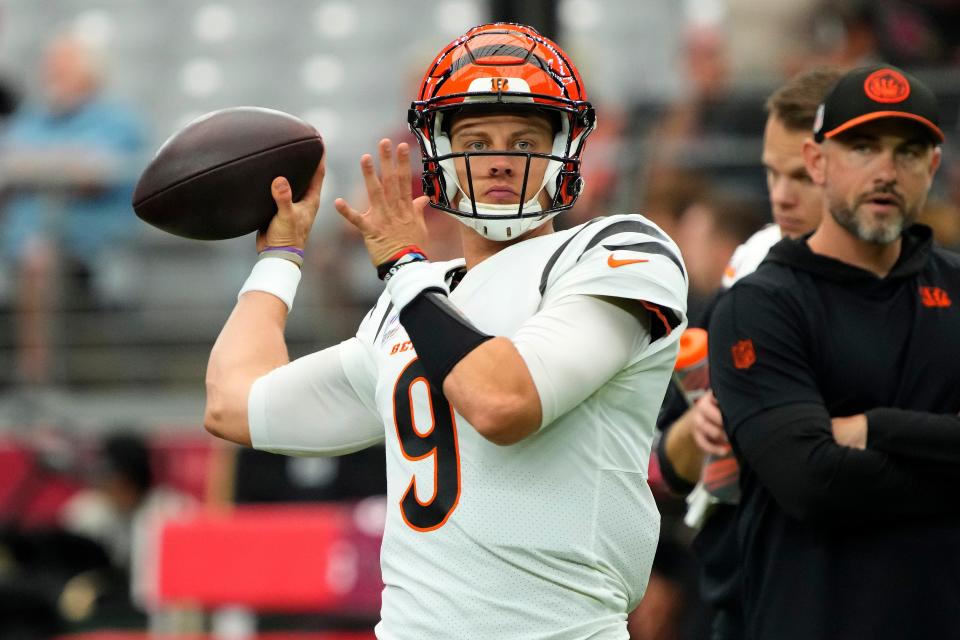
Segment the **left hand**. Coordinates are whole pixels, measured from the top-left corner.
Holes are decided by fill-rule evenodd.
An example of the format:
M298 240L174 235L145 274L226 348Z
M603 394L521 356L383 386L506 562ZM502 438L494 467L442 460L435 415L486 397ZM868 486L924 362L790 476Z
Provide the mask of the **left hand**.
M394 157L391 140L383 138L378 145L381 176L377 176L372 156L365 154L361 159L361 169L370 203L369 209L364 213L358 212L340 197L333 203L339 214L356 227L361 233L374 267L389 261L392 256L408 245L417 245L422 249L427 238L427 233L423 212L430 198L423 196L414 200L412 194L409 145L402 143L398 146Z
M866 448L868 424L865 414L857 414L857 415L842 417L836 417L832 418L831 423L833 435L835 440L839 445L862 450Z

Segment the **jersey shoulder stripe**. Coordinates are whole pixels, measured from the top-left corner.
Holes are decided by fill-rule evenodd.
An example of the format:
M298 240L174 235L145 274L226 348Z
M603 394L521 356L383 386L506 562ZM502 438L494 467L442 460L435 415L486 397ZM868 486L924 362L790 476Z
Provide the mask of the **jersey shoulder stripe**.
M687 282L687 275L679 249L669 236L650 221L639 215L618 215L596 219L566 232L570 234L551 255L541 275L540 292L545 302L565 295L578 294L640 300L659 320L654 331L658 336L667 335L685 322Z
M545 293L550 275L555 265L565 250L576 238L581 233L589 227L603 218L595 218L582 225L579 229L573 232L568 239L563 242L553 253L546 262L542 272L539 289L541 296Z
M571 229L571 235L554 252L547 261L541 275L540 286L541 296L545 293L552 274L562 256L570 249L569 253L576 252L578 262L582 256L602 242L616 235L628 233L633 235L635 245L639 239L643 239L672 244L668 236L651 222L638 215L626 214L595 218L577 228ZM686 281L686 274L679 256L679 250L675 251L666 245L661 249L651 246L651 250L670 258L678 266ZM627 246L617 248L629 249Z
M628 220L623 220L604 225L594 233L581 252L584 253L606 239L614 235L622 233L632 233L650 236L661 241L670 241L665 233L651 223L646 222L640 219L630 219Z

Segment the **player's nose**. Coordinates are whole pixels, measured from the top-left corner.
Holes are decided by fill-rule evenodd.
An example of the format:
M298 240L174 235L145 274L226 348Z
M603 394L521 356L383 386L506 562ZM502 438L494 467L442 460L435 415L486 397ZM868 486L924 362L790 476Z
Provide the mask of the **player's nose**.
M770 191L770 196L771 202L774 206L782 209L792 207L796 202L796 195L787 180L780 179L773 182Z
M514 172L512 158L508 156L491 156L490 161L489 170L491 175L503 175L512 176Z

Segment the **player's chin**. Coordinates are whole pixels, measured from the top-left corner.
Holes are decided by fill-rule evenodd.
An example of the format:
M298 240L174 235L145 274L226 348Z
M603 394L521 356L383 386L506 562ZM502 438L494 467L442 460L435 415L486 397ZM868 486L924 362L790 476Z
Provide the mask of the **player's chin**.
M520 206L520 200L519 196L513 193L504 193L502 194L486 194L477 201L479 204L498 205L511 205Z

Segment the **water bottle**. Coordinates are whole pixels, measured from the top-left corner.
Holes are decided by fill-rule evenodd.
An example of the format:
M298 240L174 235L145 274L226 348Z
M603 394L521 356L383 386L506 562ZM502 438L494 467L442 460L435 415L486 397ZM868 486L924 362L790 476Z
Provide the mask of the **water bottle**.
M687 328L680 337L680 346L673 373L674 379L678 387L682 392L687 402L691 406L710 389L708 358L708 344L707 331L700 328Z
M710 389L708 358L708 333L702 328L687 328L681 336L679 353L674 368L674 379L690 407ZM736 504L739 500L739 467L732 450L722 456L707 455L701 473L700 484L716 501L729 504Z

